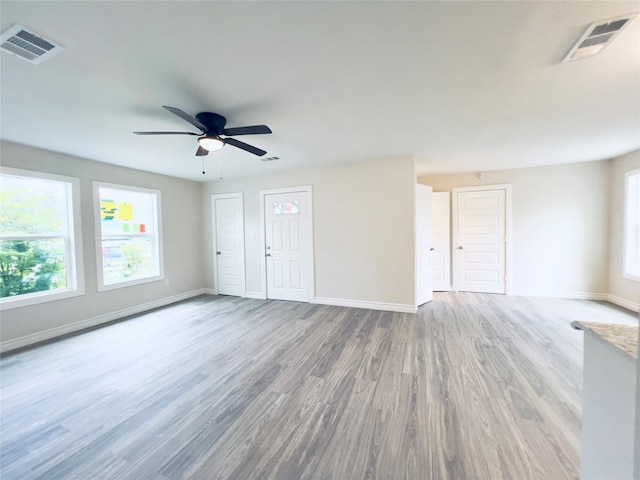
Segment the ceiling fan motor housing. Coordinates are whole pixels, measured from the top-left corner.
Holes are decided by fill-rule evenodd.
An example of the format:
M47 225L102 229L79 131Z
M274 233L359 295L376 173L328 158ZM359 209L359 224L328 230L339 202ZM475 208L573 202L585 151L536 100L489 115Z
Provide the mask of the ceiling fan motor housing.
M196 115L196 119L201 123L207 127L207 132L204 132L208 135L212 135L219 136L223 130L226 124L226 118L222 116L215 113L207 112L201 112Z

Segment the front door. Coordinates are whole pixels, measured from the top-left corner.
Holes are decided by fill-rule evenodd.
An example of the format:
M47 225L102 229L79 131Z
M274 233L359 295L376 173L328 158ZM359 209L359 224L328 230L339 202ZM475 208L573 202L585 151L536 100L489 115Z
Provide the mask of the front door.
M267 298L272 299L300 301L311 301L310 281L309 238L309 228L311 204L308 191L291 191L284 193L264 194L265 232L266 284Z
M215 234L215 255L214 262L216 283L218 294L243 296L245 292L244 279L245 274L244 267L244 237L243 204L241 194L232 194L228 195L212 195L212 208L214 216Z
M507 188L499 186L494 187L453 188L454 214L453 258L454 268L454 290L490 293L506 293L506 223Z

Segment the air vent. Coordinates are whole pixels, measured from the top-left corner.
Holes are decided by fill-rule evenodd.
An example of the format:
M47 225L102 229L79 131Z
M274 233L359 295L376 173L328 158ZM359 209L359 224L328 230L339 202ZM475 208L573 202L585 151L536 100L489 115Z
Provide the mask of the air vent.
M271 157L261 158L261 161L266 162L275 161L281 159L279 158L280 157L275 156Z
M601 52L608 47L621 32L631 24L638 14L631 14L623 17L619 17L605 21L594 23L589 26L586 31L563 60L563 62L567 62L591 56Z
M0 47L5 51L15 55L33 64L39 64L55 55L64 49L63 47L43 38L19 25L15 25L0 36Z

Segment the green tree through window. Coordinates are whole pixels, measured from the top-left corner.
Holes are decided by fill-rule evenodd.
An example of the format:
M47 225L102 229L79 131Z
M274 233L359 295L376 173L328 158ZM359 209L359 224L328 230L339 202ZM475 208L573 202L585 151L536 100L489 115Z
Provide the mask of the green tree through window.
M0 297L6 297L44 291L66 287L66 280L64 256L64 245L59 242L48 242L44 245L39 242L34 242L15 240L13 241L3 241L0 245Z
M67 289L68 281L69 205L70 185L63 182L34 178L2 174L0 180L0 298L19 296L52 290Z

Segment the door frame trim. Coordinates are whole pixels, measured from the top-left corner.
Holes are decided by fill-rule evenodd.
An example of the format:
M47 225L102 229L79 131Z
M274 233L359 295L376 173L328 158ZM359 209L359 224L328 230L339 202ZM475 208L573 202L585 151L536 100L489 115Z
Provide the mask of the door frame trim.
M307 280L309 286L307 302L312 302L315 296L314 252L313 247L314 243L313 230L313 190L311 185L298 187L289 187L274 189L259 190L260 210L260 253L262 260L260 263L261 275L261 298L267 299L267 282L266 259L266 220L265 199L266 195L288 193L295 193L302 192L306 193L309 209L309 214L307 224L307 252L306 259L308 266Z
M505 294L510 295L513 290L513 268L512 211L512 184L496 184L494 185L489 185L462 187L453 187L451 190L451 210L452 225L451 248L451 282L453 292L457 291L455 283L456 272L455 267L454 245L458 244L458 233L457 216L458 212L457 197L457 193L462 192L466 192L496 190L505 190Z
M213 294L219 295L218 280L218 265L216 252L217 250L216 213L216 199L238 199L240 204L240 209L242 217L240 237L241 241L242 261L242 281L243 285L241 291L241 296L246 297L246 254L244 232L244 228L245 220L243 194L241 191L236 193L216 194L211 194L211 201L212 223L211 227L212 241L212 256L213 278Z

